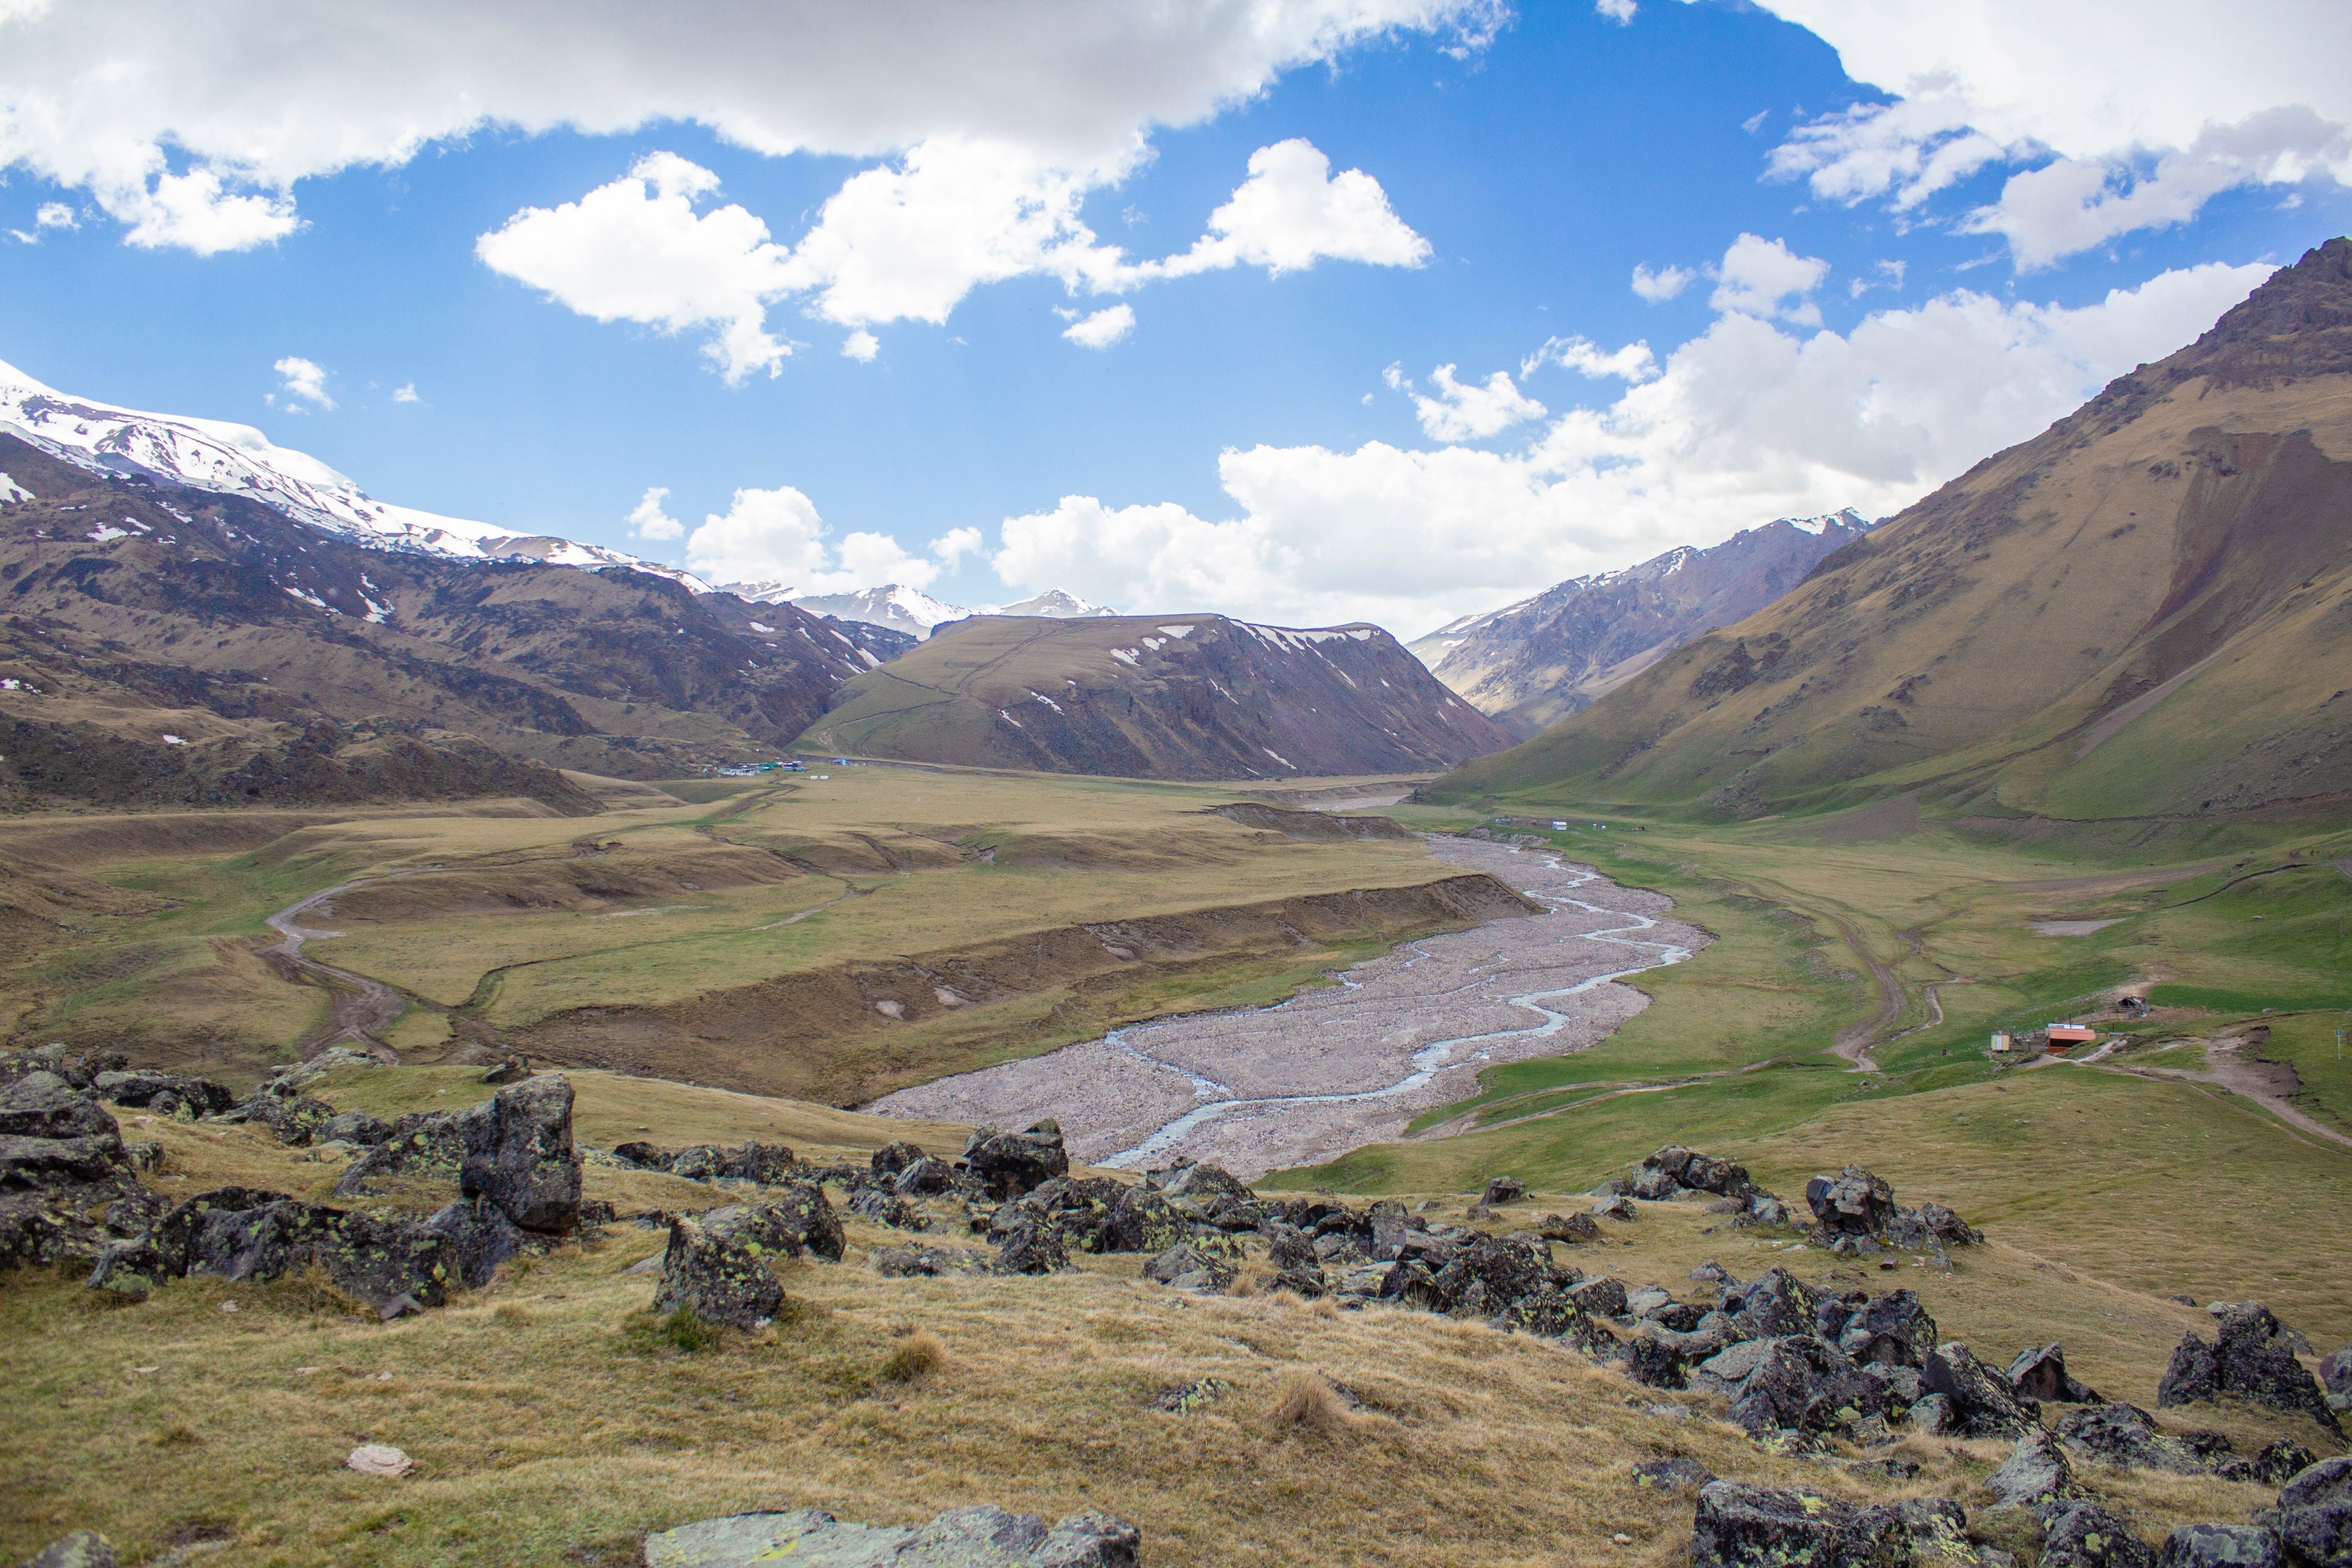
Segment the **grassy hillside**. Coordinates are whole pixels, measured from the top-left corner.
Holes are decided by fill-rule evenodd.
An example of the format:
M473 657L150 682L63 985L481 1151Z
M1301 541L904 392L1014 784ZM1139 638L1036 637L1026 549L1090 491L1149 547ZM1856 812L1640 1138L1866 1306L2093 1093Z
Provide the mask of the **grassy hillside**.
M1297 632L1196 615L1068 620L982 616L949 626L905 656L845 683L802 740L807 747L866 756L1128 777L1274 779L1303 775L1396 773L1446 766L1507 743L1508 735L1437 680L1385 632L1367 625Z
M1727 1424L1713 1396L1644 1389L1559 1345L1408 1310L1343 1310L1282 1294L1195 1297L1143 1281L1137 1256L1086 1257L1049 1278L882 1279L867 1259L905 1237L851 1218L846 1258L778 1265L796 1308L773 1328L683 1352L649 1331L654 1278L628 1270L663 1246L663 1232L627 1224L520 1266L438 1310L381 1325L308 1282L176 1281L136 1304L100 1299L69 1279L17 1273L0 1285L0 1371L17 1395L0 1406L1 1554L25 1557L69 1523L102 1520L129 1562L217 1542L224 1559L288 1565L632 1564L643 1531L731 1510L820 1507L859 1521L897 1523L976 1501L1063 1515L1092 1506L1137 1521L1151 1564L1499 1563L1677 1563L1690 1535L1688 1492L1634 1485L1634 1462L1680 1453L1720 1475L1868 1501L1930 1492L1976 1500L2009 1443L1907 1440L1897 1452L1923 1467L1910 1480L1766 1450ZM1924 1139L1921 1158L1895 1173L1906 1197L1954 1199L1993 1230L1951 1270L1903 1273L1946 1333L2001 1362L2022 1346L2063 1339L2077 1374L2145 1406L2173 1343L2205 1317L2057 1249L2028 1205L2006 1205ZM1779 1264L1820 1285L1884 1288L1824 1253L1722 1232L1695 1205L1662 1205L1567 1256L1583 1269L1676 1289L1698 1260L1717 1258L1744 1279ZM582 1136L604 1136L615 1086L653 1091L628 1103L633 1132L667 1145L821 1125L837 1152L900 1131L803 1106L581 1077ZM338 1166L244 1129L133 1117L126 1131L163 1144L165 1194L226 1179L318 1194ZM2189 1520L2243 1519L2272 1489L2202 1478L2100 1474L2098 1485L2145 1536ZM460 1079L407 1068L358 1073L323 1086L339 1105L460 1104ZM2278 1435L2321 1442L2307 1421L2204 1407L2165 1414L2168 1426L2221 1426L2247 1450ZM1309 1374L1347 1386L1363 1406L1303 1425L1280 1415L1286 1381ZM590 1191L629 1206L707 1205L723 1194L630 1189L625 1181L693 1184L591 1167ZM341 1460L359 1442L397 1445L417 1467L397 1482L352 1475ZM1189 1415L1154 1407L1164 1391L1205 1376L1224 1380L1226 1392ZM2337 1309L2289 1316L2316 1338L2340 1321L2342 1260L2323 1249L2315 1272L2336 1283ZM936 1365L893 1373L897 1346L919 1331L940 1342ZM1458 1218L1465 1194L1444 1191L1431 1201ZM2259 1281L2239 1272L2218 1293L2245 1295ZM1578 1204L1548 1190L1528 1212Z
M2126 377L2036 439L1990 458L1891 522L1827 558L1804 584L1754 616L1670 653L1596 704L1518 749L1471 763L1432 788L1432 798L1545 806L1614 805L1723 818L1826 808L1910 791L1954 814L2017 818L2202 818L2254 812L2338 812L2352 795L2352 241L2337 240L2275 276L2189 349Z
M2341 829L2199 847L2204 853L2020 846L1959 826L1868 808L1810 821L1715 828L1589 818L1553 838L1571 857L1675 897L1677 913L1721 938L1690 962L1639 977L1653 1005L1587 1052L1489 1069L1477 1097L1423 1119L1414 1141L1374 1147L1277 1181L1369 1192L1464 1188L1500 1173L1580 1189L1670 1141L1730 1152L1786 1194L1814 1170L1858 1160L1896 1181L1963 1194L2015 1241L2161 1295L2183 1289L2206 1300L2234 1277L2350 1336L2347 1286L2328 1248L2311 1246L2352 1198L2352 1066L2339 1060L2336 1032L2352 1022L2352 832ZM2089 1016L2118 1044L2098 1062L1999 1066L1985 1047L1990 1032ZM2301 1124L2247 1094L2246 1065ZM2209 1224L2214 1192L2228 1192L2232 1223ZM1832 1047L1864 1051L1876 1070L1857 1071ZM2144 1017L2115 1005L2126 994L2153 1003ZM2131 1235L2109 1225L2118 1212L2134 1216Z
M525 802L446 808L26 817L0 826L19 940L0 961L0 1030L26 1044L63 1038L245 1078L322 1036L332 994L275 955L264 918L322 889L355 884L305 915L308 957L393 988L408 1009L384 1037L416 1060L522 1048L545 1058L841 1101L1070 1040L1140 1016L1273 998L1392 941L1517 908L1492 884L1467 889L1415 839L1295 837L1210 813L1234 795L1215 787L853 765L787 782L685 790L706 800L604 787L607 810L583 824Z

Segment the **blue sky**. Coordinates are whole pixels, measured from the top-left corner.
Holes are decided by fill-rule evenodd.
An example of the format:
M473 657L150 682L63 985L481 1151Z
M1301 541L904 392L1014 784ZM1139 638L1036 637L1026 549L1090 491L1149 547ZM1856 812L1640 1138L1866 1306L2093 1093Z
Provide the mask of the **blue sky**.
M831 84L694 55L695 6L677 43L591 36L554 10L544 88L457 111L440 51L497 59L508 39L452 37L427 5L368 17L369 46L319 49L265 6L226 8L207 50L174 49L178 12L119 1L0 20L1 229L0 241L0 359L60 389L110 403L252 423L400 504L613 545L706 572L836 589L890 575L968 605L1057 585L1133 610L1213 608L1295 623L1368 616L1410 637L1450 616L1798 510L1892 511L2000 445L2031 434L2111 375L2183 343L2274 265L2352 226L2344 30L2292 4L2234 11L2230 37L2187 15L2164 57L2085 61L2067 33L2100 8L1989 1L1962 53L1933 26L1856 26L1717 0L1496 5L1493 0L1297 0L1294 33L1268 41L1228 0L1204 0L1181 40L1089 24L1046 0L1006 5L980 54L953 21L887 39L777 6L773 38L886 105L873 113L822 102ZM1133 326L1098 348L1065 338L1073 320L1127 307ZM857 179L896 194L883 219L846 212ZM116 98L69 85L95 64L134 84ZM1191 253L1192 275L1144 278L1132 266ZM1668 298L1637 295L1635 271L1688 279ZM728 250L716 231L758 224L767 245ZM1042 247L1019 226L1041 209L1059 216ZM409 90L385 48L427 61ZM971 79L941 105L927 71Z

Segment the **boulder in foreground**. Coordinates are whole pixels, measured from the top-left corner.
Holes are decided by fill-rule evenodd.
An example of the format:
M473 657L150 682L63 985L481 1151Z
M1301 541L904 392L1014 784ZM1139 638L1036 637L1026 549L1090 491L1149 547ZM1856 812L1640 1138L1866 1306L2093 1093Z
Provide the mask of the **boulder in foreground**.
M984 1506L950 1510L919 1527L874 1526L841 1521L823 1510L747 1514L701 1521L647 1536L644 1552L646 1568L749 1568L752 1564L782 1561L821 1568L1132 1568L1139 1561L1139 1534L1132 1524L1089 1510L1049 1527L1041 1517Z

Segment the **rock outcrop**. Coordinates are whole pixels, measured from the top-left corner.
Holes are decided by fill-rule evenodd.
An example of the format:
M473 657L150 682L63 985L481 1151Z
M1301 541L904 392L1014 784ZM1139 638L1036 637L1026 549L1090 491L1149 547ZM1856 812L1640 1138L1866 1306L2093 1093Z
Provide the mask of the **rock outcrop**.
M2273 1507L2258 1514L2257 1521L2279 1532L2293 1561L2308 1568L2352 1568L2352 1458L2338 1457L2315 1463L2288 1480Z
M739 1515L698 1521L647 1536L643 1552L646 1568L752 1568L753 1564L786 1561L854 1568L1134 1568L1139 1560L1140 1536L1134 1525L1091 1510L1048 1526L1041 1517L985 1506L951 1510L919 1527L872 1526L843 1521L822 1510Z
M578 1228L582 1184L582 1160L572 1142L572 1115L574 1091L561 1073L530 1077L459 1115L464 1151L459 1173L461 1194L494 1205L520 1228L559 1235Z
M754 1329L773 1319L785 1299L785 1291L767 1268L764 1254L725 1226L708 1225L694 1219L673 1220L652 1305L656 1311L686 1310L703 1322L742 1330Z
M2221 1310L2218 1338L2210 1342L2191 1332L2177 1346L2158 1391L2158 1408L2234 1396L2280 1411L2308 1415L2325 1429L2340 1436L2342 1428L2317 1380L2296 1357L2274 1315L2258 1302L2228 1306Z

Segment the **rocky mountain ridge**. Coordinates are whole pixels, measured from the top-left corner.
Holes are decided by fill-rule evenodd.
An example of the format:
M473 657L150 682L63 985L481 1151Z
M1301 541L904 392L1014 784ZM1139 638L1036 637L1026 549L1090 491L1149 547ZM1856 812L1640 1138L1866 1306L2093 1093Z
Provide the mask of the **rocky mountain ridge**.
M1441 685L1385 631L1367 625L1303 630L1256 626L1211 615L1072 620L978 616L944 627L913 653L843 686L806 738L830 750L909 760L1118 776L1234 779L1411 772L1480 754L1508 742L1505 731Z
M2352 795L2352 714L2341 674L2352 665L2352 239L2336 238L2276 273L2186 349L2122 377L2039 437L1988 458L1895 519L1834 552L1782 600L1664 655L1613 691L1512 752L1475 763L1437 789L1448 797L1517 793L1744 816L1857 802L1915 790L1983 818L2178 818L2259 811L2323 811Z
M754 607L627 568L600 571L373 548L334 536L251 497L94 471L0 434L0 471L10 476L0 524L0 794L8 803L196 804L523 793L576 810L593 806L551 768L624 777L668 777L775 753L821 712L832 689L895 652L885 633L821 620L792 606Z
M1708 548L1678 547L1625 570L1568 580L1520 603L1454 621L1410 645L1442 680L1523 738L1582 708L1638 672L1656 657L1706 631L1744 618L1796 586L1820 560L1865 533L1872 524L1850 510L1816 518L1776 520Z

